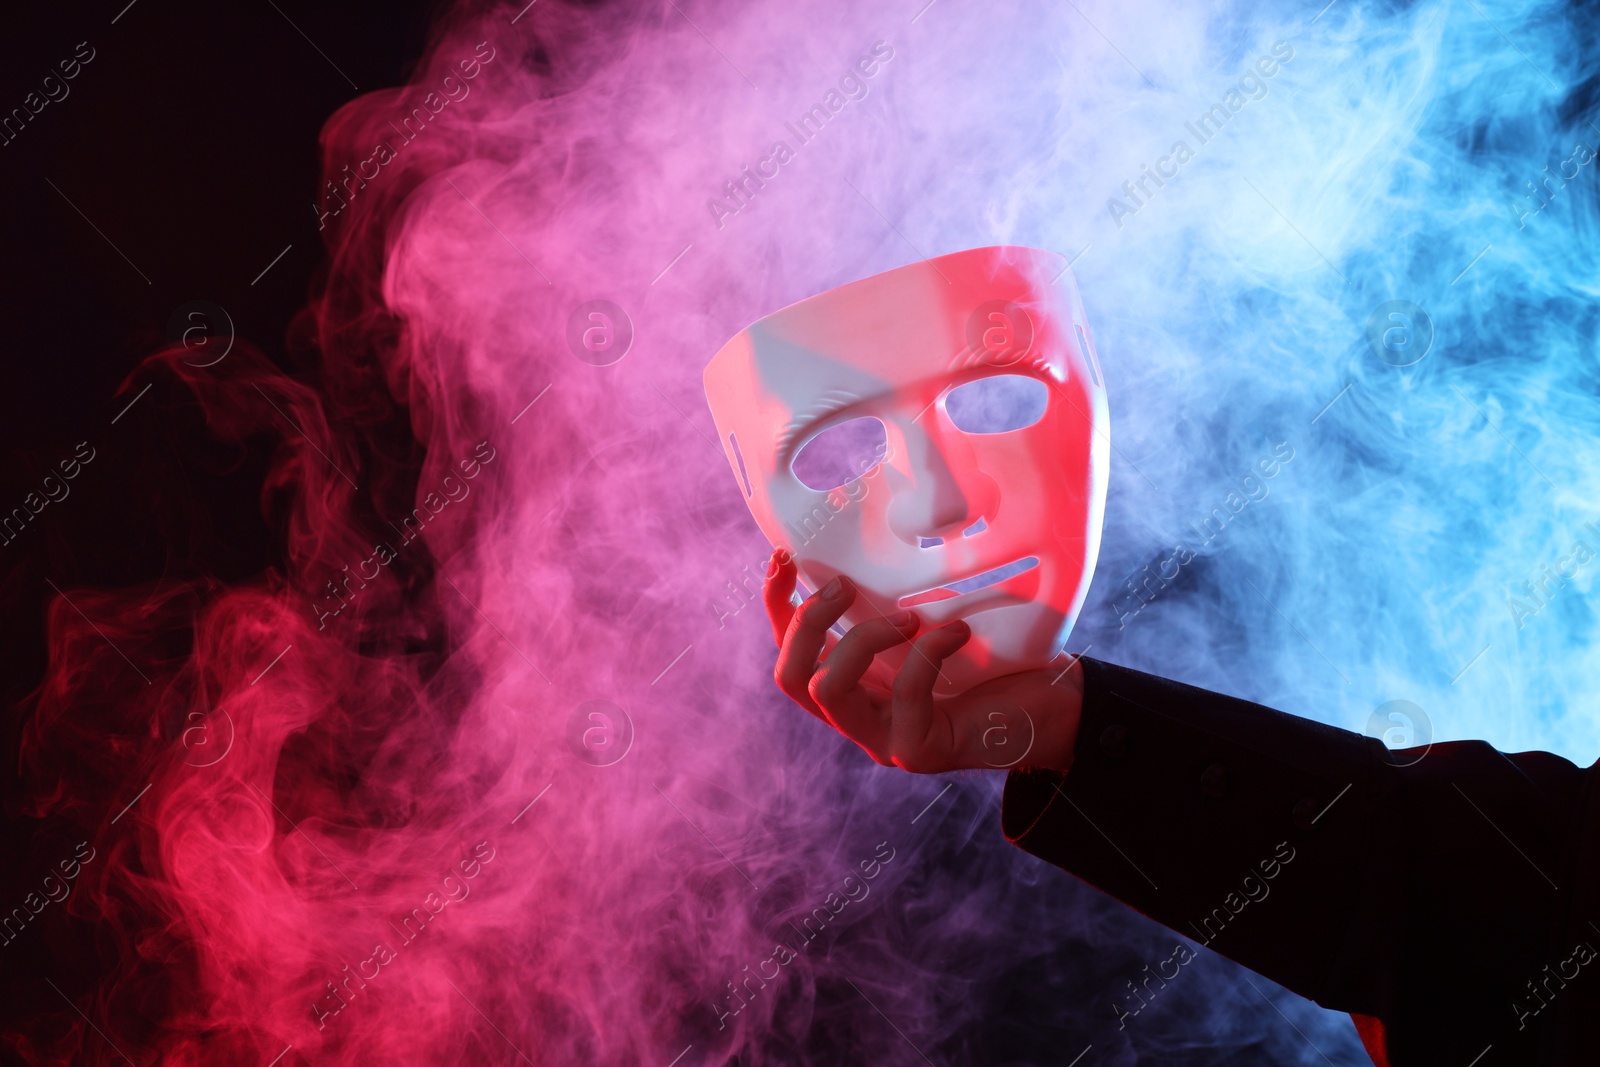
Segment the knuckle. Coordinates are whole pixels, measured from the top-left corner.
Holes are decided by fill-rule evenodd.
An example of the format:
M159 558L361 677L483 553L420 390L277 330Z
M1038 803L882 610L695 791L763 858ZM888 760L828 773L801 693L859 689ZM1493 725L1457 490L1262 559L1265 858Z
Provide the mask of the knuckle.
M863 658L868 658L880 651L879 642L874 639L869 623L863 623L848 630L838 641L830 655L830 663L852 663Z
M797 623L801 625L822 627L827 625L823 620L829 618L831 605L813 597L807 599L797 608L796 615Z
M795 677L793 671L781 663L774 673L774 680L779 688L785 693L795 699L802 701L806 691L803 684L796 684L801 681Z
M917 666L908 660L896 676L892 685L891 695L896 705L906 705L916 700L924 687Z

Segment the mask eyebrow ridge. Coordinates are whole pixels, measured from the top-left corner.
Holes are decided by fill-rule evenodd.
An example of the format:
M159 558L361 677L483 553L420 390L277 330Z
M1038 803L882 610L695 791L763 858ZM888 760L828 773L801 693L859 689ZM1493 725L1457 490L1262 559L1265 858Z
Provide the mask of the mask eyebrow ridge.
M803 433L815 422L861 401L861 396L847 390L830 390L820 396L805 409L799 412L784 425L778 436L776 445L779 455L786 455L788 450Z
M1004 373L1019 368L1031 369L1051 378L1056 378L1055 370L1042 354L1031 348L1027 354L1013 363L1001 365L987 362L981 349L968 345L954 355L950 361L949 366L950 371L962 371L984 366L993 367L997 373Z

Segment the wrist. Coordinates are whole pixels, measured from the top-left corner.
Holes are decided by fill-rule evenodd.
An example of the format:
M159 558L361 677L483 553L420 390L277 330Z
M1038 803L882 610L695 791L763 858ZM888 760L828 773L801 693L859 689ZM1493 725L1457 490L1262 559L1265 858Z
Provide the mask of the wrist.
M1075 658L1065 671L1050 670L1046 672L1050 680L1046 687L1036 725L1037 729L1035 746L1023 763L1028 766L1066 773L1072 766L1081 719L1084 678L1081 659Z

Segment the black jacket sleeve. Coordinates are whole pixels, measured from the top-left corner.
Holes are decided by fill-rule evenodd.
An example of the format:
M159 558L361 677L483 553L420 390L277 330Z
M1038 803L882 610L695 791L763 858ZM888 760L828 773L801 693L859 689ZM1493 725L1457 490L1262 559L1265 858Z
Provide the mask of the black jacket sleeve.
M1326 1007L1379 1019L1391 1067L1419 1064L1559 1064L1600 1062L1595 1036L1600 1023L1600 904L1595 773L1549 753L1502 754L1483 742L1450 742L1392 753L1375 739L1085 657L1083 710L1073 767L1067 772L1015 769L1006 782L1001 824L1008 839L1180 933ZM1139 1006L1109 1004L1108 1019Z

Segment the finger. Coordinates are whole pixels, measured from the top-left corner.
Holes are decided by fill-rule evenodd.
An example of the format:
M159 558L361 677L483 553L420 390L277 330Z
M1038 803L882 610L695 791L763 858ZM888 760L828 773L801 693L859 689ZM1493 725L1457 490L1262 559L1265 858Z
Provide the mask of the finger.
M891 766L890 745L891 725L886 701L866 690L860 683L877 654L908 640L921 622L912 612L902 611L861 624L851 629L828 655L822 668L811 679L810 691L826 719L839 732L856 743L879 765Z
M882 723L861 720L861 711L874 712L874 704L860 687L861 679L878 654L909 639L920 624L914 612L902 611L889 616L871 620L854 627L845 635L828 655L821 669L812 676L809 685L810 694L842 733L860 741L865 739L860 734Z
M809 695L809 683L818 666L818 660L826 641L828 630L839 619L855 598L856 592L852 583L840 575L803 602L794 612L781 644L774 676L780 688L803 706L820 714L820 710Z
M769 559L763 589L764 604L772 626L775 643L781 647L786 633L795 613L795 606L792 600L797 578L797 570L792 556L784 548L777 548Z
M939 676L939 668L946 659L968 642L972 631L966 622L957 621L923 635L916 640L894 682L891 705L891 733L890 746L893 762L905 770L925 773L940 769L937 739L930 739L933 720L933 687Z

